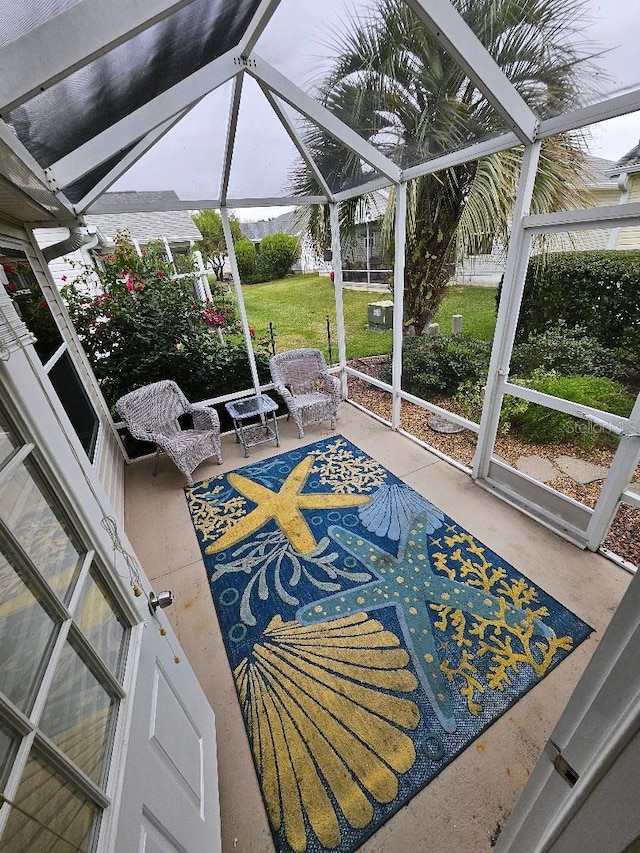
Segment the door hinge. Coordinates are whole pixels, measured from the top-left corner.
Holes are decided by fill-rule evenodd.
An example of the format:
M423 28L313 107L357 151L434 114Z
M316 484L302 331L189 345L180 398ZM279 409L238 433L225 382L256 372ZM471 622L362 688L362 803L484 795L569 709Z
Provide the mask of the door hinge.
M549 740L545 747L545 751L551 760L556 771L565 781L571 788L575 785L579 778L579 774L569 763L563 755L561 751L553 741Z

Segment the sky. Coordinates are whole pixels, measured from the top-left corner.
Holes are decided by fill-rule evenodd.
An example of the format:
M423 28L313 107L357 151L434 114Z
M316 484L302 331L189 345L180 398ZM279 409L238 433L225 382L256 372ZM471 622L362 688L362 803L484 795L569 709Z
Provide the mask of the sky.
M230 83L204 99L112 188L145 190L174 189L182 199L219 199L220 180L231 88ZM349 15L366 8L373 0L282 0L254 51L304 89L330 64L335 39L332 34L340 31ZM228 194L230 198L264 198L285 196L291 168L297 158L297 152L253 80L245 78ZM640 84L640 56L636 35L640 30L640 2L636 0L585 0L585 18L587 22L583 37L593 50L604 51L598 60L600 73L594 75L593 82L608 94L621 92ZM592 126L588 144L591 154L616 161L636 145L640 137L640 116L639 112ZM237 210L240 220L265 218L277 215L288 208Z

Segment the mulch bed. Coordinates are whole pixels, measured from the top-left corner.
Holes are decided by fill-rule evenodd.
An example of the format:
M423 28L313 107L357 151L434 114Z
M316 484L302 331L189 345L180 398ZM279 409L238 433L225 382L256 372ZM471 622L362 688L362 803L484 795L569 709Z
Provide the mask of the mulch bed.
M403 429L448 456L470 468L475 450L476 435L468 430L453 435L437 433L428 426L429 411L403 400L401 412L401 424ZM588 451L584 451L572 444L527 444L510 435L497 438L494 453L513 467L519 457L537 455L552 461L562 455L578 457L597 465L610 466L614 455L614 449L601 447ZM628 562L640 567L640 510L622 503L619 507L603 546ZM349 376L348 381L349 397L386 420L391 420L391 394L368 384L363 380ZM589 507L593 507L597 501L604 481L600 480L584 486L565 475L561 475L547 485ZM354 369L371 376L378 377L380 368L385 356L353 360L350 364ZM449 411L460 414L451 398L434 396L432 402ZM640 464L633 478L634 482L640 481Z

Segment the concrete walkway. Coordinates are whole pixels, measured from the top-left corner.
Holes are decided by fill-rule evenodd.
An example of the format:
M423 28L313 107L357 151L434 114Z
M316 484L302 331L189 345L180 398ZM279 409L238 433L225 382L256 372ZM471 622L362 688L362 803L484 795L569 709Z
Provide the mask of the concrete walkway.
M563 474L578 483L584 485L600 480L605 480L609 470L606 466L597 465L576 457L561 454L552 461L547 458L536 455L518 457L516 468L531 477L543 483L551 482Z

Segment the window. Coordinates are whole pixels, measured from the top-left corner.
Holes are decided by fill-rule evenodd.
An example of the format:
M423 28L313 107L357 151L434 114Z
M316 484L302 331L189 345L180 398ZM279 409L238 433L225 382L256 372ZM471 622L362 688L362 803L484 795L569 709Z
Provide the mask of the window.
M104 808L110 803L106 792L116 724L125 693L122 687L130 628L93 553L59 499L32 445L24 442L5 411L0 410L0 691L0 790L6 801L0 810L0 847L16 853L48 853L55 850L92 851Z
M34 346L39 357L45 368L62 404L89 459L93 462L99 427L99 419L65 345L64 340L40 287L26 254L22 251L0 246L0 261L9 282L5 287L20 317L36 338Z

